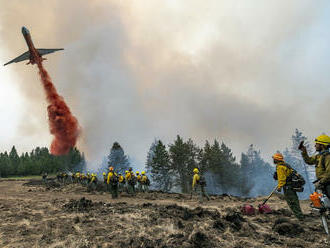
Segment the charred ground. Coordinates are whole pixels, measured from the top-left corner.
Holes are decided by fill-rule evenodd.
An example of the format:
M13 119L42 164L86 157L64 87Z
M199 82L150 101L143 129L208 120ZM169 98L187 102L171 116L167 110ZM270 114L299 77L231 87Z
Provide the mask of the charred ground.
M133 197L124 194L118 199L112 200L107 192L87 192L86 188L79 185L61 185L54 182L48 187L43 186L40 180L32 181L0 181L0 215L2 222L0 226L0 247L145 247L237 247L330 247L318 217L310 212L309 201L301 201L303 211L306 215L306 221L302 223L295 220L285 203L278 194L268 201L274 212L266 215L244 216L240 213L240 207L246 203L257 206L264 198L248 199L230 196L211 196L212 200L202 205L198 203L196 198L190 201L190 195L174 194L168 194L160 192L140 193Z

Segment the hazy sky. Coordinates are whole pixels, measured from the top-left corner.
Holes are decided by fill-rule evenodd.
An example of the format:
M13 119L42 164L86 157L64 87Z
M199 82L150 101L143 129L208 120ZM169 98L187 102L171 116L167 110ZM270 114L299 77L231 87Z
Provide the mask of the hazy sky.
M329 133L330 115L328 111L330 100L329 80L330 76L330 1L283 0L219 1L172 0L162 1L152 0L126 1L92 0L88 1L42 0L0 0L0 64L4 63L26 51L27 47L21 33L21 27L26 26L30 31L36 48L65 48L65 50L47 56L48 60L44 64L59 92L63 96L82 127L82 135L78 145L93 165L101 162L103 156L108 154L113 142L118 141L139 167L143 167L148 149L155 138L160 138L167 144L173 142L178 134L186 139L190 137L202 146L206 140L218 139L225 142L237 156L246 151L250 143L260 150L267 162L274 151L283 149L290 144L290 138L296 127L311 139L323 132ZM45 95L39 81L36 67L22 63L0 66L0 108L2 116L0 124L0 151L8 150L15 144L19 152L28 151L37 146L49 146L52 139L48 129Z

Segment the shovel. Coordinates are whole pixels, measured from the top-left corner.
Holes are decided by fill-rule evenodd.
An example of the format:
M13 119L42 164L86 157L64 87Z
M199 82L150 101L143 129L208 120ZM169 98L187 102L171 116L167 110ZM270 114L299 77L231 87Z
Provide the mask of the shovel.
M275 186L275 187L270 194L263 202L263 203L258 206L260 206L264 205L270 198L276 190L277 188L277 186Z
M270 198L273 194L277 188L277 185L272 191L268 197L264 200L262 204L258 205L258 209L259 213L271 213L271 211L272 211L268 205L265 205L265 204Z

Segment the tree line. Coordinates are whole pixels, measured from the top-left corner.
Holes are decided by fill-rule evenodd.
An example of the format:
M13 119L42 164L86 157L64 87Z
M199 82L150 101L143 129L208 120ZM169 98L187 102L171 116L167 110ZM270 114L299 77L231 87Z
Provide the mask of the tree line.
M161 140L155 140L151 146L147 156L146 166L147 172L151 177L154 188L165 191L179 191L186 193L190 193L194 167L199 169L206 179L207 183L206 188L208 192L220 194L223 193L249 196L267 193L275 186L271 179L275 168L263 161L260 155L260 151L255 150L252 144L246 153L242 153L240 163L236 163L236 158L229 147L223 142L221 143L216 139L211 143L207 140L202 148L198 147L191 138L186 141L178 135L173 143L166 147ZM255 185L261 182L262 180L262 193L259 189L255 191Z
M256 149L251 143L246 152L242 152L238 163L230 148L224 142L220 142L216 139L212 142L206 141L202 148L196 145L192 139L184 140L179 134L172 143L166 145L160 140L154 140L147 154L145 169L151 180L153 189L167 192L174 191L185 193L190 193L194 167L198 168L207 181L206 189L209 193L220 194L228 194L248 196L267 195L277 183L272 178L276 167L264 161L261 156L261 151ZM10 152L0 153L0 177L6 177L16 175L39 175L43 172L54 173L60 171L86 171L86 162L83 154L76 148L71 149L67 155L57 156L50 154L48 149L38 147L29 153L18 155L14 145ZM302 132L297 129L291 138L292 144L290 148L284 149L283 153L286 161L305 178L307 183L305 192L299 195L304 198L310 194L311 181L316 177L313 168L309 168L304 164L297 146L303 139L310 153L310 146ZM115 171L122 174L132 166L129 156L125 154L124 150L118 142L114 142L109 153L97 170L100 175L108 170L109 165L114 167Z
M167 146L160 140L156 140L152 143L147 156L146 165L147 173L151 176L152 182L152 186L156 189L167 191L179 191L186 193L190 193L194 167L199 169L207 181L206 189L209 193L220 194L228 194L248 196L252 197L260 195L268 195L277 183L273 178L276 167L264 161L261 156L261 151L256 149L252 143L249 147L246 152L242 152L238 163L230 148L226 144L215 139L212 143L207 140L202 148L197 146L192 139L184 140L178 135L175 141ZM307 183L304 192L299 194L299 198L307 198L311 192L313 179L315 179L315 175L314 168L307 167L303 161L297 146L304 140L310 154L312 149L307 141L307 137L302 134L297 128L291 138L291 148L285 148L282 152L286 161L304 177Z
M40 175L45 172L50 173L55 173L61 171L75 171L77 170L82 171L86 166L86 162L83 154L76 148L72 148L67 155L60 156L56 156L52 155L46 147L38 147L32 150L30 153L26 152L19 155L14 145L9 153L6 151L0 154L0 177L16 176L35 175Z

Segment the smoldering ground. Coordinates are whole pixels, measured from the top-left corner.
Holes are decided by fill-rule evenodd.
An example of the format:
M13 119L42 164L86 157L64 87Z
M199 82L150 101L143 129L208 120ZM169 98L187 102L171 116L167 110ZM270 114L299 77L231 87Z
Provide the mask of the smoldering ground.
M202 205L198 204L195 195L191 201L189 195L175 194L168 194L160 192L141 193L132 198L124 194L117 200L110 199L109 193L88 193L85 187L78 185L53 185L47 189L39 179L39 184L30 182L18 181L6 181L0 180L0 216L4 220L0 228L1 233L5 233L0 240L0 245L8 247L91 247L97 246L108 247L234 247L327 247L328 243L318 217L309 212L309 201L301 201L302 210L306 215L306 219L303 224L294 219L284 200L275 195L268 202L274 212L266 215L258 214L251 216L243 216L240 212L240 207L246 203L256 206L266 198L246 199L230 196L212 196L210 201Z
M329 77L327 53L330 35L324 18L329 2L292 1L289 5L286 1L267 2L255 1L240 4L224 1L190 1L189 6L183 1L169 2L145 1L137 3L112 1L81 1L79 5L66 1L28 2L1 0L1 42L6 49L6 55L15 55L25 44L19 38L19 29L23 22L29 27L37 44L56 47L60 45L66 48L65 53L49 58L48 66L55 83L83 127L83 137L79 143L90 160L99 161L108 151L114 141L118 141L124 148L126 152L143 164L149 147L155 136L167 143L171 142L177 134L201 142L217 138L223 140L237 155L253 142L268 156L275 151L285 147L293 130L297 127L305 131L306 135L312 137L325 129L320 123L327 123L329 117L322 115L320 120L318 113L329 92L326 82ZM38 142L49 143L48 133L43 104L44 97L36 82L36 72L21 65L10 68L18 75L23 99L27 103L19 114L24 121L19 127L18 135L30 134L20 147L27 147Z

